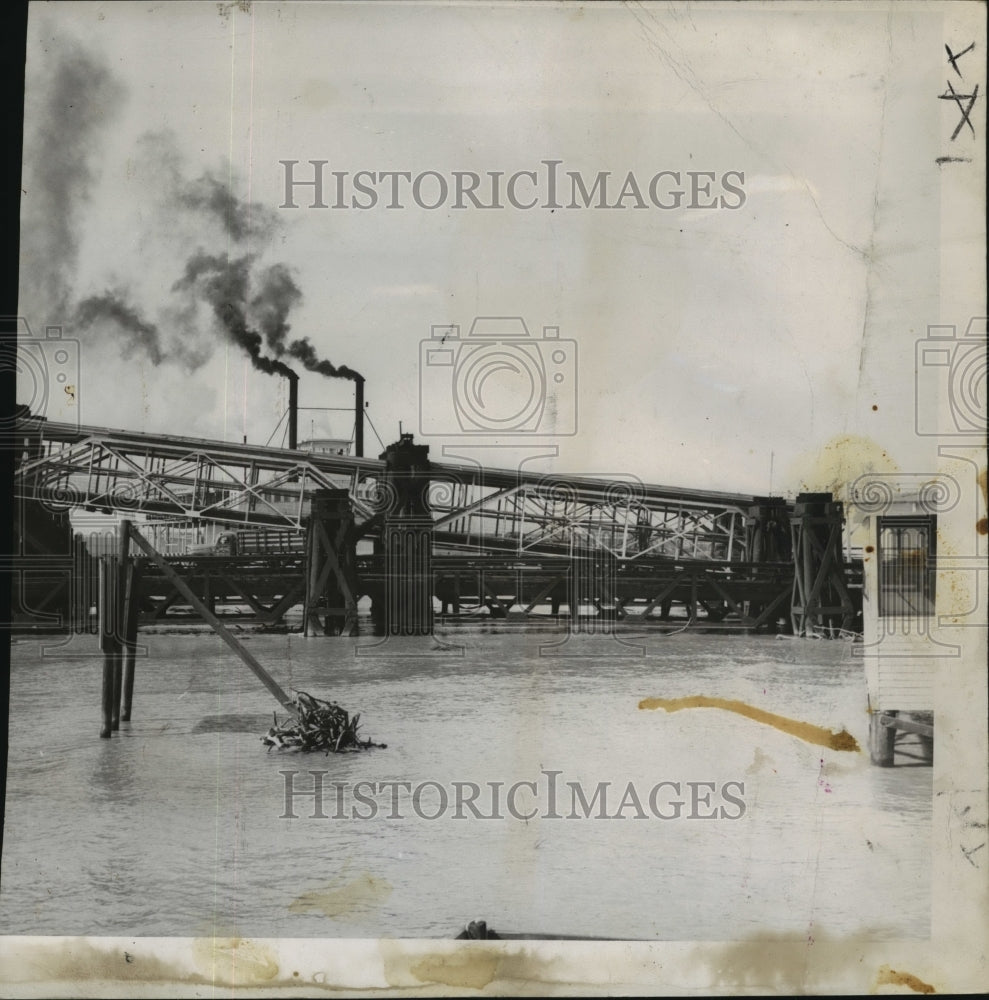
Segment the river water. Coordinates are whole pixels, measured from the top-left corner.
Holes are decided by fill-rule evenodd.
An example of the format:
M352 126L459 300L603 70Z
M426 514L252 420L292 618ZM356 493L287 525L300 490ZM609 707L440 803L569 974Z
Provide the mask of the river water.
M215 635L140 634L148 655L138 660L133 720L110 740L98 739L101 664L84 636L42 654L39 638L17 640L12 648L8 782L0 896L0 934L315 937L451 937L476 917L502 932L664 940L729 940L758 935L928 937L930 914L932 769L903 756L892 770L868 765L865 676L848 642L697 634L653 635L631 649L606 636L566 636L553 626L474 625L440 629L439 640L460 649L437 651L431 639L369 647L380 640L246 634L243 641L283 686L307 691L362 713L362 736L389 746L357 754L322 756L266 752L259 739L271 724L275 700ZM864 751L833 751L720 708L642 711L640 700L694 695L735 699L779 715L853 734Z

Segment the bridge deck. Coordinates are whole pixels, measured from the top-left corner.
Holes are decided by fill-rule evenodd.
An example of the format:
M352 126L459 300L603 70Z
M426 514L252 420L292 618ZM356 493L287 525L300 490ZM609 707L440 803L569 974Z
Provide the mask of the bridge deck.
M673 605L682 607L687 617L719 622L726 619L751 628L774 624L788 613L793 587L793 566L781 563L716 563L706 560L603 561L599 558L545 556L520 559L506 556L448 555L434 557L432 569L432 597L445 612L466 613L484 608L499 618L514 610L525 616L564 612L568 616L584 613L645 620L668 616ZM281 555L180 557L167 560L197 596L217 614L272 625L283 621L287 612L303 603L305 588L305 555L287 552ZM78 560L57 568L49 558L32 569L33 590L25 590L25 611L66 587L64 597L71 592L73 628L84 632L95 595L95 559L89 567L93 580L87 581ZM141 620L145 624L198 620L172 582L153 565L145 562L140 575ZM389 583L385 556L366 556L356 559L357 596L383 600ZM861 565L847 567L849 586L861 584Z

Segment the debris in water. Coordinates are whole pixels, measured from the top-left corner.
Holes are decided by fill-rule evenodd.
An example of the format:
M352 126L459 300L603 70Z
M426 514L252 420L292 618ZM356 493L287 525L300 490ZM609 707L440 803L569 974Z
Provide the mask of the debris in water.
M347 752L376 748L386 748L387 744L377 744L369 740L363 741L358 738L359 713L352 717L336 703L318 699L300 690L293 702L298 717L279 725L275 715L275 724L260 741L270 749L274 747L280 750L301 751L323 750L327 753Z

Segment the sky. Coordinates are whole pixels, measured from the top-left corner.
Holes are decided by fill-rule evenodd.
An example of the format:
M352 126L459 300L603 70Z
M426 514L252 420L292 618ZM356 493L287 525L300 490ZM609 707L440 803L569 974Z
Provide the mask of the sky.
M945 77L940 13L920 5L742 5L226 4L182 3L36 4L31 8L25 113L20 310L37 338L51 324L79 345L76 398L53 397L48 416L94 425L265 444L287 406L287 382L257 364L297 369L303 408L352 406L355 371L366 379L368 455L410 430L441 460L445 445L466 456L483 443L503 466L556 449L534 468L638 477L645 482L775 495L828 487L864 472L932 468L931 444L914 433L915 345L930 324L965 322L941 313L941 155L955 122L938 95ZM425 205L456 171L488 175L544 170L546 160L559 161L560 208L492 208L422 207L406 188L396 209L383 181L374 208L336 208L330 172L346 173L346 204L357 171L426 173L418 199ZM532 343L499 354L528 371L474 365L484 382L459 381L477 344L466 337L475 317L522 317ZM648 184L660 171L712 173L713 208L657 207L649 202ZM571 206L569 170L588 183L607 170L611 202L632 173L646 207L630 194L618 208ZM464 438L458 416L471 415L471 387L514 434ZM325 161L327 208L312 208L312 187L292 188L295 209L286 206L286 160L298 161L297 178L312 177L311 160ZM352 415L307 410L299 435L350 436ZM456 325L462 331L445 367L425 364L432 328ZM539 392L527 423L511 424L529 392ZM559 346L544 343L544 327L558 327ZM676 184L665 174L657 199Z

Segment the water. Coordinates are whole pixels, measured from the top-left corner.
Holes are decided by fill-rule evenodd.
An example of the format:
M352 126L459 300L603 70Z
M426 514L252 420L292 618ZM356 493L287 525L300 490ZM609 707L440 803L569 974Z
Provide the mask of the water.
M66 651L40 656L38 639L17 642L12 649L8 786L0 900L0 933L52 935L335 937L452 937L472 918L501 931L666 940L732 940L755 935L925 937L929 935L932 774L930 767L873 768L864 753L832 752L723 710L641 711L640 699L702 694L742 700L774 713L849 732L866 748L865 679L848 643L683 634L647 640L645 657L631 657L608 638L580 636L563 648L573 656L540 657L539 644L561 638L548 629L472 625L441 633L466 655L354 656L355 640L256 635L244 640L280 683L331 698L362 715L362 733L388 749L333 756L266 753L259 739L272 722L273 699L214 635L141 635L150 657L138 661L133 720L109 741L98 739L101 661ZM621 818L511 819L503 798L498 819L454 818L453 782L477 783L482 816L492 813L490 782L534 781L544 815L549 771L556 770L561 814L570 813L572 781L591 797L598 782L613 782L606 812L613 815L631 781L648 815L648 792L660 781L713 783L715 812L725 781L745 783L741 818L702 818L640 819L630 804ZM377 795L374 819L336 819L332 782L436 782L452 796L449 810L434 821L418 817L404 788L392 806L391 791ZM323 818L313 818L313 798L294 799L295 819L284 818L286 779L280 772L295 769L295 788L312 791L311 770L325 771ZM417 804L426 816L437 811L439 791L429 784ZM520 787L517 812L532 810L531 788Z

